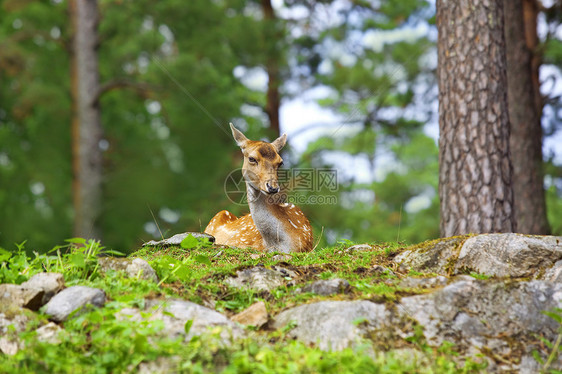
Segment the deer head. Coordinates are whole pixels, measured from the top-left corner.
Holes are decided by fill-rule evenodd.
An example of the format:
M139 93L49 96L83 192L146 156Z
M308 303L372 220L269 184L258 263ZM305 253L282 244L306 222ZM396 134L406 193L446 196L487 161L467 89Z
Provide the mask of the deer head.
M241 149L244 156L244 161L242 169L244 178L247 184L256 190L268 195L277 194L280 190L277 171L284 162L279 153L286 143L286 133L271 143L260 141L254 141L250 140L240 131L230 124L233 136L237 144Z

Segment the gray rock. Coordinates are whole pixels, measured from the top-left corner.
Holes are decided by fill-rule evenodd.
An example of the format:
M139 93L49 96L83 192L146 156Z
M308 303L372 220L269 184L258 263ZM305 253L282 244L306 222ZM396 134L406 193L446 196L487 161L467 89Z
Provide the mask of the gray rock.
M64 330L58 325L53 322L50 322L42 326L35 330L37 334L37 339L43 342L47 342L51 344L60 344L59 333Z
M284 261L286 262L292 260L293 256L289 254L279 254L275 255L271 258L273 262L274 261Z
M152 374L175 373L182 372L178 369L178 365L182 362L182 358L178 356L160 356L156 360L147 362L141 362L137 367L132 366L126 371L130 373L145 374Z
M113 257L107 256L109 257L99 257L98 260L99 268L100 272L105 273L110 270L118 272L121 271L126 271L127 267L131 264L132 260L128 258L122 257Z
M82 286L73 286L68 288L67 288L56 295L46 304L44 312L52 321L59 322L65 321L72 312L83 309L88 305L96 307L102 307L105 303L106 298L104 290Z
M0 304L0 310L4 311L0 313L0 352L9 355L15 355L22 347L17 335L18 334L26 330L29 323L33 320L36 315L27 309L23 309L12 304Z
M558 283L562 282L562 259L561 261L557 261L552 268L548 269L545 273L540 279L550 282L558 282Z
M14 339L10 339L6 337L0 337L0 352L1 352L6 355L12 356L16 354L17 353L19 349L19 345L18 341Z
M22 311L24 310L19 310L16 309L9 312L11 313L0 313L0 336L7 334L9 330L13 330L17 333L24 331L31 320L31 318Z
M448 278L443 276L436 276L438 277L424 278L419 278L409 277L405 278L398 283L399 286L403 288L433 288L445 286L448 282Z
M372 246L371 246L367 244L358 244L349 247L345 249L345 252L349 253L356 252L365 251L369 251L373 250Z
M339 350L354 346L391 320L391 316L384 305L364 300L356 301L325 301L303 305L283 311L275 317L274 328L283 328L290 324L296 325L288 334L293 337L308 344L315 344L322 350Z
M42 288L28 287L22 285L8 284L0 284L0 304L5 305L12 305L18 307L24 307L33 310L38 310L43 305L42 303L44 292Z
M449 285L432 293L402 298L398 310L402 318L411 318L424 327L424 335L430 344L438 346L446 340L455 343L457 348L469 356L488 349L500 357L522 357L522 353L529 354L535 349L540 350L540 343L536 336L541 336L551 341L555 341L560 325L542 312L562 307L562 284L556 284L540 281L522 282L463 280ZM514 365L496 370L519 370L514 359Z
M299 275L296 271L288 268L284 266L276 265L272 265L270 270L273 270L277 272L286 280L292 280L298 277Z
M245 288L254 289L260 291L271 291L276 288L284 285L286 280L279 272L261 267L255 267L237 271L237 277L226 278L225 282L232 287L239 288Z
M27 281L21 284L22 286L31 288L42 289L44 293L43 298L42 296L41 306L46 304L55 294L61 291L64 287L64 278L62 274L58 273L45 272L36 274Z
M258 327L258 328L262 326L268 322L268 314L264 301L259 302L255 303L243 311L231 317L231 320L239 323L243 325Z
M374 274L386 275L391 276L396 276L396 274L390 269L386 267L379 265L375 265L371 268L371 272Z
M149 280L157 283L159 280L155 271L148 263L148 262L143 259L139 258L135 258L126 268L126 273L133 277L139 277L140 279Z
M319 280L312 283L302 288L302 292L307 292L314 293L318 295L326 296L341 293L345 293L349 292L351 286L347 280L338 278L327 280Z
M534 236L509 233L505 234L484 234L471 237L461 237L449 238L423 243L396 256L394 261L413 270L428 273L436 273L442 275L450 275L461 274L473 271L482 274L499 277L528 277L539 278L558 261L562 259L562 237L548 236ZM555 273L549 273L550 278L555 277Z
M150 320L160 320L164 322L164 329L161 333L172 338L184 336L187 341L194 336L210 332L209 330L217 327L221 328L220 337L223 342L231 341L234 338L242 337L244 333L242 329L233 322L223 315L215 311L194 303L181 300L171 299L166 301L158 300L150 300L146 302L146 311L153 313L147 318ZM138 321L145 318L146 313L134 308L124 308L118 314L118 318L127 318ZM194 321L187 336L185 330L186 323L190 320Z
M152 240L143 244L143 246L156 246L165 247L175 245L180 245L185 238L190 235L198 239L203 238L207 238L210 242L214 243L216 239L212 236L204 233L194 232L187 232L183 233L177 234L169 238L163 240L157 241Z
M469 238L463 245L454 268L455 273L473 271L483 274L500 277L532 277L542 270L552 267L554 263L562 259L562 237L548 236L530 236L518 234L485 234Z
M450 284L426 294L404 297L395 305L376 304L369 301L328 301L303 305L284 311L276 317L272 327L283 328L293 322L295 326L288 335L309 344L316 344L322 349L342 349L353 346L358 342L371 341L375 347L381 344L391 346L400 344L401 338L413 336L416 324L423 326L423 333L426 340L431 346L439 346L446 341L452 342L464 358L486 353L484 357L489 361L489 372L537 372L529 358L535 349L545 357L548 353L537 335L553 343L556 339L561 325L542 312L562 307L562 284L535 280L527 282L516 281L478 280L464 276ZM438 277L432 279L432 284L442 284L446 279ZM551 367L557 369L562 368L562 358ZM494 357L509 357L509 360L494 361Z
M466 237L454 237L452 238L447 238L434 241L424 242L412 249L406 250L395 257L394 261L399 264L412 270L429 273L435 273L444 275L448 275L448 269L451 265L450 260L456 258Z
M100 271L105 273L109 270L119 271L123 271L130 277L135 278L139 277L141 279L158 282L158 278L154 269L144 260L140 258L133 258L135 259L128 258L102 257L97 260L100 266Z

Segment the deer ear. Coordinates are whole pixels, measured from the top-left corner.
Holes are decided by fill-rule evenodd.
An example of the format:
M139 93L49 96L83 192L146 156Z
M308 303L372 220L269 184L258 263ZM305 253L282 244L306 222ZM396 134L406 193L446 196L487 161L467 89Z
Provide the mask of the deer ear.
M244 148L247 142L248 142L248 138L240 131L234 127L233 123L229 123L232 133L233 137L239 147Z
M274 148L275 148L277 152L280 152L283 147L284 147L286 143L287 136L288 135L284 134L278 138L271 143Z

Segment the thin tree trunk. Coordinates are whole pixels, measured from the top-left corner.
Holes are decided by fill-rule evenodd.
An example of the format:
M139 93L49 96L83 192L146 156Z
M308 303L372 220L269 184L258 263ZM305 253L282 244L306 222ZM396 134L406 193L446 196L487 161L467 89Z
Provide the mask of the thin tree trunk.
M280 83L278 54L275 47L278 36L276 30L276 17L270 0L262 0L262 6L265 19L267 23L266 27L273 32L266 33L266 46L268 46L266 68L268 76L268 85L265 110L268 116L270 123L270 128L275 132L276 136L280 136L280 118L279 114L280 110L280 96L279 89Z
M73 110L72 129L73 181L74 229L74 236L101 239L101 232L98 226L98 220L101 212L102 192L102 152L100 148L100 143L103 133L101 123L98 97L100 89L97 51L98 45L98 35L97 35L99 16L97 0L69 0L69 8L73 26L72 61L71 76Z
M441 202L441 236L450 236L469 233L510 232L516 230L513 211L512 172L509 143L509 120L507 110L507 87L505 48L503 21L503 0L478 1L474 0L453 1L437 0L439 113L440 136L439 141L439 194Z
M549 229L547 220L542 168L542 140L540 92L538 90L538 65L535 53L538 39L536 33L536 7L533 8L530 0L504 0L508 91L508 105L511 128L510 143L513 167L513 186L515 214L518 232L529 234L547 234Z

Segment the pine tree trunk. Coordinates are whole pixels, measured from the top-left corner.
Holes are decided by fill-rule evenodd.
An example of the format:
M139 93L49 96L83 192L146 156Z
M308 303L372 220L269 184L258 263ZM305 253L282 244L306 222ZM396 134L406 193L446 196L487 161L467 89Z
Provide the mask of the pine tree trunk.
M513 167L513 186L515 214L518 232L529 234L547 234L549 230L546 213L545 197L543 184L542 161L542 137L540 96L537 102L536 94L541 95L538 91L538 65L535 61L535 51L537 40L536 20L537 12L532 17L533 9L531 5L527 7L526 23L524 17L524 3L530 3L530 0L504 0L508 91L508 105L511 128L510 145Z
M98 46L98 37L97 33L99 17L97 0L70 0L69 7L73 27L72 60L72 70L71 74L73 110L72 131L73 178L74 235L80 237L101 239L101 233L98 224L101 209L102 193L102 152L100 148L100 143L103 133L101 124L98 97L100 87L97 50Z
M502 232L511 232L516 229L513 211L512 172L509 143L509 121L507 109L507 85L505 47L503 20L503 0L480 1L476 0L451 1L437 0L439 113L440 136L439 141L439 194L441 202L441 236L450 236L469 233Z

